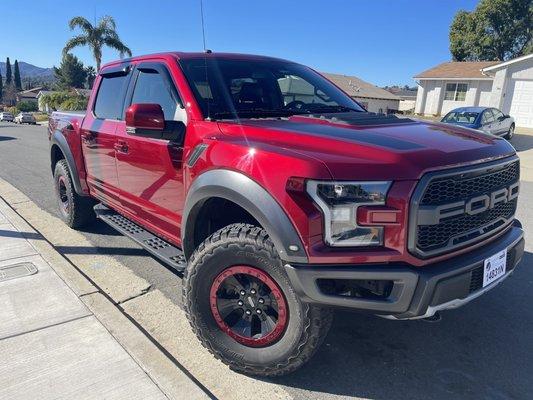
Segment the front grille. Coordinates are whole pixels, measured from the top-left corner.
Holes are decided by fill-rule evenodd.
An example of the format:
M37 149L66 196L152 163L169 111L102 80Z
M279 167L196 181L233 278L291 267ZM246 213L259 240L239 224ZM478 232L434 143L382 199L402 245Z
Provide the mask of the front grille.
M482 194L504 187L508 184L516 182L519 177L519 162L517 161L496 172L464 179L459 179L455 176L433 180L428 186L420 203L421 205L445 203L460 199L470 198Z
M418 248L424 251L441 248L447 246L451 238L453 238L451 245L460 244L461 240L465 242L468 238L463 238L462 233L467 234L469 231L490 225L486 228L493 230L504 224L507 220L513 216L516 210L517 201L516 199L510 202L498 204L495 208L486 211L475 215L471 215L465 214L458 217L449 219L437 225L422 225L417 227ZM489 223L494 222L494 226ZM475 231L472 235L476 235Z
M501 189L508 188L513 184L519 181L520 162L516 158L511 161L487 164L483 167L472 167L450 171L434 172L423 177L413 196L411 208L411 219L409 235L409 247L410 251L424 258L434 256L451 251L491 236L500 230L512 220L516 211L517 203L516 198L506 202L499 202L494 206L476 214L459 211L459 215L446 216L440 213L442 209L448 210L453 209L453 203L459 202L458 210L471 200L479 196L489 195ZM444 208L438 209L439 205ZM431 218L438 215L436 219Z

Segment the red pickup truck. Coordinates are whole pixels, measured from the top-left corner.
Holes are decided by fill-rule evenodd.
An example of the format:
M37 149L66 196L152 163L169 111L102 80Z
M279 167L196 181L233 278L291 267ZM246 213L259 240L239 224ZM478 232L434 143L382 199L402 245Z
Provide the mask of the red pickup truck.
M393 320L434 318L440 310L456 308L481 295L509 276L521 259L524 247L523 231L515 216L519 186L519 161L513 147L504 139L465 128L371 113L320 74L300 64L274 58L234 54L176 52L136 57L107 64L100 70L85 114L53 112L49 126L51 164L61 216L72 229L91 222L97 216L184 275L184 305L192 327L205 347L235 370L254 375L273 376L293 372L310 358L327 334L335 307L376 314Z

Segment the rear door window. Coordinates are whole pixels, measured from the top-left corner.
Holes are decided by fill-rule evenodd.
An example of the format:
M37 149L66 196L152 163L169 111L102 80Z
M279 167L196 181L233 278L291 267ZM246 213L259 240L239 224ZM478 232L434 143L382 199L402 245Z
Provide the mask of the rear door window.
M483 114L481 122L483 126L484 125L494 122L494 117L491 110L485 110Z
M120 75L118 76L112 76L108 77L104 76L101 81L98 91L96 101L94 107L94 113L97 118L101 119L122 120L123 118L123 107L125 92L127 88L129 75Z
M500 111L496 109L492 109L492 112L494 116L494 119L497 121L499 121L502 116L503 118L503 113Z

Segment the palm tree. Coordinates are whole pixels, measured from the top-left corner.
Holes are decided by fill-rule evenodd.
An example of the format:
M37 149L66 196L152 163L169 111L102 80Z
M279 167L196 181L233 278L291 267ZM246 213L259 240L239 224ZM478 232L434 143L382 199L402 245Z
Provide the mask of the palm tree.
M83 17L78 16L71 19L69 23L70 29L80 28L83 33L68 40L63 50L64 55L77 46L82 46L89 45L96 63L96 70L99 71L101 65L102 49L104 45L114 49L118 51L121 58L125 55L131 56L132 52L120 39L116 31L116 25L114 19L108 15L101 18L96 26L93 26L88 20Z

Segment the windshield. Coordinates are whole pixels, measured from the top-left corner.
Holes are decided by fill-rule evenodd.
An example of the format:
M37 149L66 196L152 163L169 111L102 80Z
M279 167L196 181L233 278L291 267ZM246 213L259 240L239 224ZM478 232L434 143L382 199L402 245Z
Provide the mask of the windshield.
M460 123L471 124L475 123L476 120L479 114L480 113L468 111L464 111L462 112L451 112L446 115L443 119L442 122L454 123Z
M205 116L216 119L235 118L244 118L279 117L301 114L346 112L350 111L361 112L366 111L352 99L323 77L305 66L293 63L275 60L233 60L209 58L179 60L183 71Z

